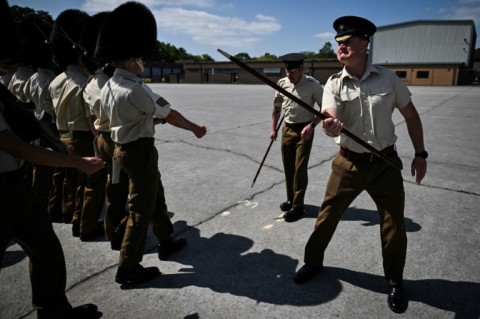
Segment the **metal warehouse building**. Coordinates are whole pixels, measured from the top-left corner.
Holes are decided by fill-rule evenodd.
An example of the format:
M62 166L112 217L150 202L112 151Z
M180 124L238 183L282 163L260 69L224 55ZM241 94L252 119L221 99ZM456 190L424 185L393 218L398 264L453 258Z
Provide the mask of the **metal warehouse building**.
M447 86L470 84L474 81L477 70L473 70L473 62L476 39L475 26L473 20L420 20L378 27L371 40L369 58L372 63L383 66L392 70L408 85L443 85ZM232 62L206 62L178 61L175 65L160 64L147 66L143 76L155 82L192 83L235 83L248 84L261 83L258 79L246 72ZM314 77L324 84L330 75L341 70L343 65L335 59L325 60L313 60L307 59L304 64L305 73ZM286 75L281 60L271 61L243 61L248 65L274 81Z
M473 69L473 62L476 39L475 26L473 20L419 20L408 22L378 27L377 31L372 39L370 49L370 61L375 64L384 66L395 71L400 78L409 85L459 85L472 83L475 73Z

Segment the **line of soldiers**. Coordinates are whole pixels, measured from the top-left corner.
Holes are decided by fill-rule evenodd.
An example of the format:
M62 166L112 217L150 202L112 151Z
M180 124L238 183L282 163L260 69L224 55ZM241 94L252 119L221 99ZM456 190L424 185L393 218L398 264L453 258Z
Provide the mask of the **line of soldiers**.
M198 139L206 134L206 128L189 121L163 98L152 91L139 77L144 72L144 62L154 53L157 35L155 18L145 5L134 1L124 3L110 12L101 12L91 17L81 10L67 9L59 15L51 29L32 18L21 22L15 32L13 25L1 25L3 48L0 52L2 70L14 65L16 71L2 76L9 89L0 89L0 194L10 194L2 200L7 216L1 225L0 260L10 239L15 239L30 254L33 297L39 318L93 318L97 312L95 304L72 308L65 296L65 267L62 251L46 213L30 216L33 210L49 211L51 219L72 222L72 234L84 242L105 234L113 249L121 251L115 280L118 284L134 284L152 280L161 273L157 267L144 267L140 264L149 224L158 242L158 258L163 260L186 245L185 239L172 239L173 227L168 215L158 163L158 154L154 144L155 124L166 123L191 131ZM319 105L327 116L322 123L322 130L339 145L339 151L334 160L325 195L314 229L305 248L304 265L295 272L294 282L302 285L323 270L324 253L345 210L362 191L366 190L375 202L379 211L384 272L388 287L387 303L392 311L403 314L409 305L403 282L403 269L405 264L407 243L404 221L405 195L401 170L381 160L342 132L343 126L386 155L400 162L395 144L397 138L391 115L396 108L404 117L415 152L410 171L418 185L425 176L427 167L421 120L411 100L411 92L392 71L369 64L366 58L370 38L376 31L375 24L363 18L347 15L334 21L337 58L345 65L342 71L331 76L322 91L317 82L305 77L302 67L304 56L296 54L283 56L288 76L278 82L280 86ZM270 138L274 139L281 108L286 112L282 134L283 156L287 183L287 201L280 205L286 221L297 221L303 214L303 200L308 180L306 169L315 127L321 120L300 113L296 104L276 93ZM33 103L36 116L44 118L61 142L61 149L72 155L57 154L21 141L15 135L22 136L26 128L12 117L12 106L19 101ZM57 144L43 134L40 144L57 150ZM18 160L26 160L30 154L36 154L31 170ZM106 197L106 218L103 224L98 222ZM16 209L31 217L17 220ZM49 46L44 58L42 53L47 33ZM48 261L55 262L55 267L44 269ZM25 196L33 193L36 188L39 199ZM50 68L52 57L59 69ZM17 40L10 37L14 33L22 34ZM26 189L14 193L19 184ZM49 245L55 247L50 252L44 251ZM27 133L23 140L33 140ZM40 229L35 230L34 220Z
M173 239L173 224L168 215L161 177L158 167L158 154L154 144L155 124L166 123L191 131L198 139L206 135L206 128L191 122L142 82L143 64L155 51L157 38L157 28L154 16L145 5L133 1L122 4L110 12L101 12L91 16L81 10L69 9L61 12L52 25L35 15L18 18L16 24L3 22L12 20L7 2L2 0L0 40L7 45L0 53L2 92L0 123L6 123L0 126L0 158L3 154L33 161L33 165L21 163L12 170L22 186L30 188L31 198L22 198L30 204L25 211L36 210L44 212L43 217L50 215L48 221L71 223L73 236L85 242L104 235L110 241L112 250L120 250L119 265L115 279L118 284L135 284L150 280L161 274L157 267L144 268L140 265L149 224L158 242L158 258L164 260L187 244L184 238ZM60 284L48 287L43 281L34 286L32 277L33 302L39 318L93 318L98 315L97 306L90 304L72 309L65 296L65 262L60 247L47 255L63 267L56 277L53 273L37 276L52 279ZM11 105L23 103L29 114L35 116L33 121L50 134L33 141L29 138L22 142L6 132L19 133L22 120L16 120L10 115ZM49 151L46 160L23 158L7 146L16 142L20 148L51 149L66 153L62 155ZM97 167L88 169L50 158L56 156L94 161ZM41 268L41 262L31 260L42 259L37 251L27 244L23 248L28 253L34 270ZM20 236L15 232L2 239L0 261L10 239L21 243ZM0 166L3 190L13 180L4 183L4 176L10 176L10 168ZM48 229L50 238L55 237L50 223ZM99 221L105 208L105 220ZM4 143L2 137L4 133L8 135ZM26 225L15 225L16 230ZM46 244L47 239L37 239Z

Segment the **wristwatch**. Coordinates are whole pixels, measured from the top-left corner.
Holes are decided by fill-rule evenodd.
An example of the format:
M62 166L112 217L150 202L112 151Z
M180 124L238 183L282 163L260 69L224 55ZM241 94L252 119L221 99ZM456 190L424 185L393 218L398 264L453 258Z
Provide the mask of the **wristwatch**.
M313 121L309 124L313 127L311 128L315 128L317 124Z
M420 157L426 159L428 156L428 152L424 150L424 151L417 153L415 153L415 157Z

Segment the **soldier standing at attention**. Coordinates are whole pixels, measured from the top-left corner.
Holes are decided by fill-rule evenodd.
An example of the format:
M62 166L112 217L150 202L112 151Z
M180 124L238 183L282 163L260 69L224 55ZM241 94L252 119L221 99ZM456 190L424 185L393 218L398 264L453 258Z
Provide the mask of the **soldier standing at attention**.
M113 76L101 90L101 103L109 115L111 136L115 143L114 160L118 161L122 170L127 174L129 185L129 215L120 252L119 265L115 279L119 284L146 282L156 277L161 273L157 267L144 268L141 264L148 226L152 221L153 231L159 243L159 258L164 259L185 245L185 239L172 240L173 226L168 215L160 173L158 169L158 153L154 143L154 118L163 119L170 124L191 131L198 139L206 135L206 128L189 121L178 112L170 108L170 104L144 84L140 76L144 70L144 63L154 52L157 40L156 21L150 10L143 4L136 2L127 2L116 8L108 17L102 27L96 53L97 58L114 62L116 68Z
M285 221L290 222L298 220L304 213L304 199L308 183L308 164L314 136L314 128L320 120L310 112L279 92L276 92L272 117L272 131L270 135L271 140L277 138L276 128L283 107L284 113L284 124L282 131L281 151L286 182L287 201L280 204L280 209L285 212L284 217ZM321 107L323 89L319 82L312 77L304 74L303 63L306 57L299 53L289 53L279 58L284 62L287 76L279 80L277 84L312 107L316 104Z

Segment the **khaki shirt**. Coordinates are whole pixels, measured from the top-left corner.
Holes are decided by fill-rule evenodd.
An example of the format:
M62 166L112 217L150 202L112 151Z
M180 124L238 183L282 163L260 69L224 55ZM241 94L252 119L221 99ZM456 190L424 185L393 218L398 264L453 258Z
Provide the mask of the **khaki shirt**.
M401 109L411 101L411 93L403 82L391 71L385 68L368 64L365 72L361 79L351 76L345 68L340 72L333 75L329 78L324 88L322 110L333 108L337 110L337 118L344 124L344 128L363 140L378 150L395 144L397 137L395 133L395 128L392 118L392 114L395 108ZM334 139L336 143L355 152L370 152L343 133Z
M170 112L170 104L164 99L151 91L149 87L143 83L141 78L124 69L116 68L114 74L101 90L101 103L110 119L110 127L112 140L117 143L122 144L134 141L140 138L154 136L154 117L165 118Z
M25 66L20 66L13 75L8 85L9 91L14 95L21 101L26 102L30 102L27 98L24 93L24 88L27 81L35 72L30 68Z
M53 107L52 101L49 90L49 86L52 81L55 77L54 71L44 68L38 68L36 73L31 76L26 83L24 89L24 93L26 98L36 105L35 112L38 116L43 110L51 115L53 120L55 117L55 113Z
M314 78L309 76L303 75L300 81L295 85L289 81L287 77L280 79L277 84L312 107L314 107L315 102L321 107L323 90L319 82ZM300 123L309 122L314 118L314 114L277 91L275 94L274 103L274 109L277 110L282 107L284 111L284 118L287 123Z
M85 106L83 98L83 90L87 83L88 78L90 75L85 67L69 65L66 71L57 76L50 84L49 89L56 116L56 123L58 131L90 131L90 127L87 118L91 116L89 108Z
M98 69L93 76L90 77L87 85L84 90L83 95L84 100L90 111L91 115L95 115L96 119L94 123L94 126L97 131L102 131L106 132L111 131L109 127L110 123L109 119L107 115L101 106L100 92L102 88L110 78L100 69Z

